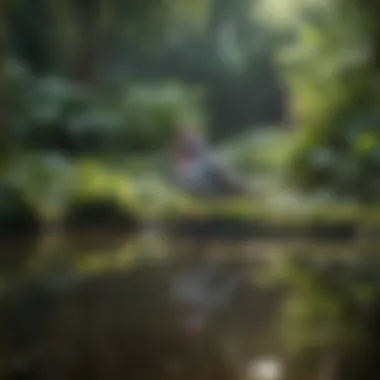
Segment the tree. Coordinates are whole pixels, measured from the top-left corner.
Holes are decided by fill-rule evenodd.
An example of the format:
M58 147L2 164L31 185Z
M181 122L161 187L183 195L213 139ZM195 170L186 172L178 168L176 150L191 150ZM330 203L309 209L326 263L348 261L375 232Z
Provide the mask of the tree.
M116 40L121 38L126 43L144 42L156 44L174 18L180 17L195 26L201 26L208 14L208 0L174 2L170 0L163 0L157 1L147 0L128 2L117 0L106 1L102 0L91 1L85 0L37 0L33 2L22 0L12 2L7 2L10 22L11 40L18 54L28 61L37 72L54 70L61 74L70 76L76 79L88 82L93 80L102 61L109 51L109 47ZM48 29L53 33L45 33Z

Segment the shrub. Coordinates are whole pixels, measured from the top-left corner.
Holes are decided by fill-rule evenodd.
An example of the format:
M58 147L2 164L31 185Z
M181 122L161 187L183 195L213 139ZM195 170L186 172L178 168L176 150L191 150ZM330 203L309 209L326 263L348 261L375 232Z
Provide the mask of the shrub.
M68 204L64 218L64 223L66 227L70 229L74 228L89 227L103 227L108 228L133 230L137 227L138 219L134 211L128 210L124 207L112 196L96 196L98 197L82 198L78 198L74 199Z
M290 178L296 186L304 190L312 190L327 189L340 196L348 196L363 200L378 200L380 187L378 181L373 181L380 169L378 154L380 117L375 101L374 74L368 36L361 34L351 39L340 33L342 29L348 33L360 19L353 8L351 13L342 14L342 20L337 17L334 23L330 23L326 14L317 22L304 22L297 25L296 33L298 37L290 48L281 53L280 60L284 77L289 89L289 94L293 123L298 125L300 138L290 161L289 170ZM351 27L347 28L349 22Z
M3 183L0 186L0 236L3 237L10 235L14 237L20 238L20 235L38 233L40 226L40 222L35 211L25 200L22 196L22 193L16 188Z
M181 119L194 116L198 118L201 116L201 100L199 91L176 84L166 83L152 84L136 83L130 84L127 92L120 95L99 94L93 89L52 76L39 79L32 79L25 73L21 75L13 68L11 63L7 79L7 99L9 106L9 117L8 133L15 145L33 149L43 149L56 150L72 155L88 153L129 153L133 151L145 151L160 148L171 137L171 133Z

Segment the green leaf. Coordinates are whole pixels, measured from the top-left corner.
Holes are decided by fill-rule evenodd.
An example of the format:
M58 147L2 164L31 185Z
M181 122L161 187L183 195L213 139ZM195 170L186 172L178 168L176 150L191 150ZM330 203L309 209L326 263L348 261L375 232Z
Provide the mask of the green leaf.
M309 24L305 24L301 26L299 31L301 43L311 47L318 47L322 46L323 42L323 35L316 27Z
M362 133L356 140L354 144L354 149L357 154L363 154L368 153L375 149L377 144L378 144L378 140L374 134L372 133Z

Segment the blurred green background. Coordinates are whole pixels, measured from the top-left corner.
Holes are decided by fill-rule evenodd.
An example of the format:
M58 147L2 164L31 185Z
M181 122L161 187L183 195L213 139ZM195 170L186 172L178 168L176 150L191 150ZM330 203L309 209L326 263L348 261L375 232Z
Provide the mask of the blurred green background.
M314 210L362 206L363 202L377 201L378 193L377 70L377 36L376 5L369 3L359 8L354 1L325 3L281 1L282 6L256 0L218 1L143 2L129 6L120 1L53 1L20 1L4 2L2 16L3 54L1 58L2 126L0 139L2 156L2 184L0 218L4 227L8 218L26 218L34 213L39 221L61 218L78 198L112 196L133 212L165 214L185 201L173 187L168 176L168 155L173 132L179 124L192 124L205 128L210 138L255 184L258 194L257 201L236 208L253 214L265 203L265 210L282 206L288 214L295 207ZM146 206L146 197L152 200L150 209L139 210L140 205Z
M317 360L333 352L341 361L341 368L366 367L373 377L348 377L349 369L326 379L378 379L379 372L370 367L377 361L376 329L364 332L369 322L363 315L377 294L377 248L368 247L364 229L376 227L380 221L377 206L380 196L380 118L378 77L380 65L380 2L372 0L141 0L128 2L120 0L4 0L0 6L0 202L1 284L6 292L10 284L18 284L24 272L54 277L73 265L83 274L129 266L134 260L156 252L165 256L179 248L167 237L145 236L141 239L135 234L142 221L153 219L184 219L188 217L227 216L228 220L257 218L285 224L324 223L332 219L360 224L357 242L349 247L357 259L329 272L331 263L321 265L317 260L321 255L329 261L337 256L338 247L316 249L310 242L300 249L308 257L302 263L280 244L278 248L291 263L275 262L263 275L264 279L288 290L284 305L282 342L287 355L309 365L309 374ZM252 183L256 195L254 200L216 203L192 199L173 184L169 172L171 144L176 127L183 124L197 125L204 129L215 149L229 159ZM230 255L239 255L241 247L235 246ZM367 362L361 358L366 343Z

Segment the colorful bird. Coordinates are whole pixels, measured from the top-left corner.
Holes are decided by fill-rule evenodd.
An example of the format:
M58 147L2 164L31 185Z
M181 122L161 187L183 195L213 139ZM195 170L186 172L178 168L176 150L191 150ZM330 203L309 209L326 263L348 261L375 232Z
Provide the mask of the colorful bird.
M206 142L205 136L201 133L199 129L186 127L179 129L175 144L173 157L174 175L177 183L184 189L193 195L203 197L212 197L221 198L241 195L242 196L251 195L251 190L246 182L238 173L223 162L220 157L210 150Z

